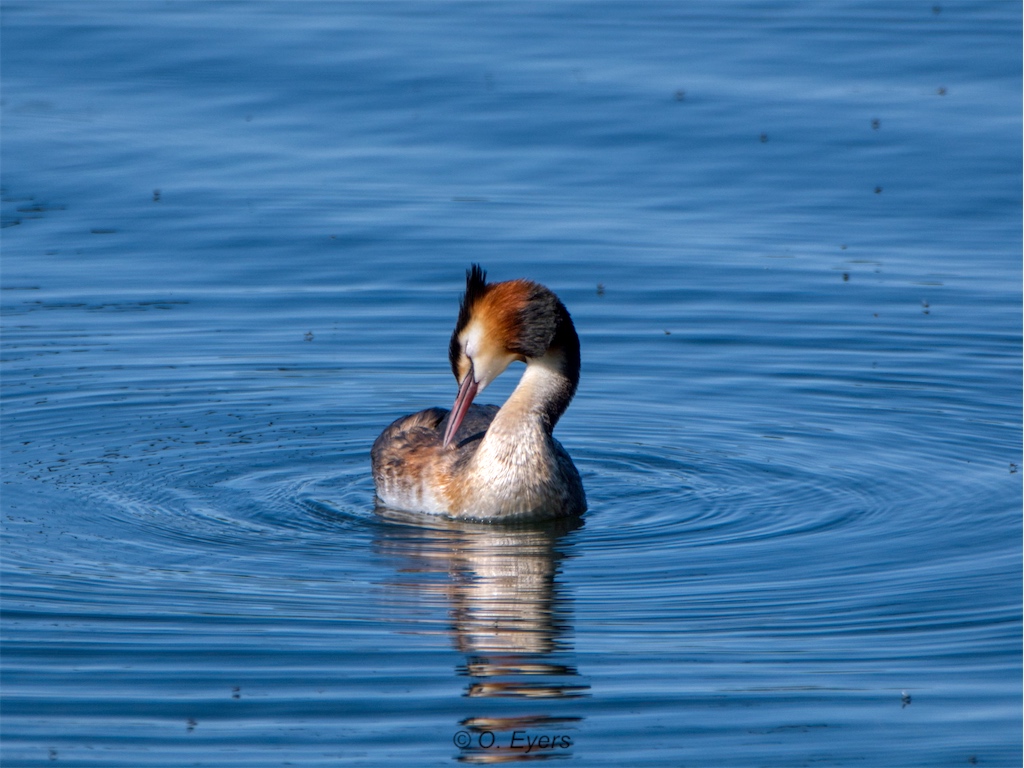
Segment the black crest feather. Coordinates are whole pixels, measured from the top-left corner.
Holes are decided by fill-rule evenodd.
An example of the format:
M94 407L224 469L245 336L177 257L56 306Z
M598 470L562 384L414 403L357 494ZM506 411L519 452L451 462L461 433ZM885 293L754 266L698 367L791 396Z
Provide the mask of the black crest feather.
M449 360L454 374L458 379L458 362L461 351L458 337L469 321L473 305L486 293L486 271L478 264L473 264L466 274L466 291L461 299L457 322L450 341L449 350Z

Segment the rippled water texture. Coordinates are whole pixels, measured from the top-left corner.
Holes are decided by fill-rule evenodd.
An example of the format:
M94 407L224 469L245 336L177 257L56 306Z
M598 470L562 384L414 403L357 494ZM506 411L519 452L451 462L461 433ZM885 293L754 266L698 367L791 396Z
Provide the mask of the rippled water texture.
M1013 2L496 3L118 2L3 2L3 486L3 766L439 765L561 758L586 766L1019 766L1021 762L1021 7ZM497 280L528 276L556 290L572 312L584 346L582 387L556 433L579 465L592 508L580 522L505 528L375 510L367 450L396 416L454 400L446 353L465 268L478 260ZM514 369L483 398L500 402L514 384Z

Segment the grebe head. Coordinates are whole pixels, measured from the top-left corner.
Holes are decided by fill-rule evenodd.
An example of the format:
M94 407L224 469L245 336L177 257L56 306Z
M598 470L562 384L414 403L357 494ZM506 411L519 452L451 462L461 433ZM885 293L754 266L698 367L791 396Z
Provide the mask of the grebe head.
M567 311L556 295L544 286L522 279L492 284L486 283L486 272L475 263L467 273L466 291L462 298L457 323L450 342L449 357L453 372L460 386L444 436L444 446L448 445L458 429L475 396L482 391L514 361L530 362L547 356L567 379L564 402L560 399L550 417L552 427L575 393L580 365L578 336Z

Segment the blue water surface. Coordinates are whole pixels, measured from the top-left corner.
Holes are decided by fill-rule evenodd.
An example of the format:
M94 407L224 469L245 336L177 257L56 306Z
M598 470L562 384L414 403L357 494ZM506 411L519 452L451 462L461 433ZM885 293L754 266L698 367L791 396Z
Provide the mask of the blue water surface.
M1004 2L421 2L5 0L0 11L2 74L2 756L4 766L438 765L560 758L585 766L1019 766L1021 762L1021 6ZM400 414L453 402L456 388L445 356L466 268L475 261L496 280L527 277L551 286L569 307L583 342L583 382L556 434L581 468L591 509L581 521L503 528L376 510L367 452L378 432ZM515 367L483 396L499 404L515 384Z

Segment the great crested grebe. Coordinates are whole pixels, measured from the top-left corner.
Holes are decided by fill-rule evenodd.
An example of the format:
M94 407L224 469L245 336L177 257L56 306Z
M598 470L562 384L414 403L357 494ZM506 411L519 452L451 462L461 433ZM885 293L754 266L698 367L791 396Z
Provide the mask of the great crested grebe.
M449 359L460 388L451 411L434 407L399 419L383 430L370 451L376 492L382 504L396 509L478 520L520 520L581 515L587 508L581 477L567 453L551 432L573 397L579 380L580 342L568 311L556 295L544 286L522 279L490 284L479 264L467 271L466 289L449 347ZM516 360L527 364L519 383L501 409L491 405L473 405L473 398Z

